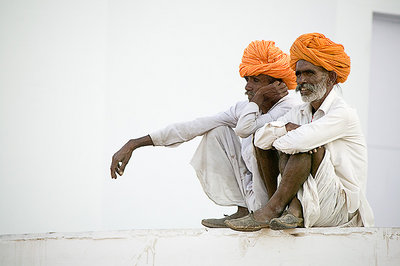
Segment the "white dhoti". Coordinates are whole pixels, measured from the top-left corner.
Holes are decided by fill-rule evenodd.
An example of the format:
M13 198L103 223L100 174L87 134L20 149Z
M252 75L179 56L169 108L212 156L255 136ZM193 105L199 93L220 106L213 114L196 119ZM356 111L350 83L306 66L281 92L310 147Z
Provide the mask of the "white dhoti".
M345 192L340 179L336 174L330 158L330 153L326 148L324 157L314 178L311 173L298 192L297 196L301 203L303 208L304 223L305 227L324 227L339 226L343 227L348 226L362 226L362 223L357 211L351 215L348 211Z
M238 137L230 127L224 126L220 126L204 134L202 140L191 161L191 164L194 168L205 193L213 201L218 205L227 206L238 206L247 207L251 212L265 205L268 199L263 182L259 176L257 168L257 174L252 174L247 167L242 157L242 145Z

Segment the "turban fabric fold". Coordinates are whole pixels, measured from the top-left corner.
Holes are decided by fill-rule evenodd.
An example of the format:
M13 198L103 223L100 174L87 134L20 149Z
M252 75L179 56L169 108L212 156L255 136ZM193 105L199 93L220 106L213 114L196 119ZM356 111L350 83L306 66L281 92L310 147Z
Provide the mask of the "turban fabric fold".
M294 71L290 67L290 59L288 54L282 52L279 48L275 46L275 42L262 40L262 41L252 41L245 50L242 59L239 69L241 77L250 76L256 76L262 74L271 76L277 79L281 79L287 85L288 89L296 89L296 79Z
M290 50L290 55L291 59L290 62L291 68L295 70L297 61L304 60L309 62L315 65L320 66L327 70L336 72L337 76L337 82L340 83L345 82L350 72L350 57L345 53L343 45L339 44L333 42L322 34L318 33L307 33L309 34L304 34L298 37L293 44Z

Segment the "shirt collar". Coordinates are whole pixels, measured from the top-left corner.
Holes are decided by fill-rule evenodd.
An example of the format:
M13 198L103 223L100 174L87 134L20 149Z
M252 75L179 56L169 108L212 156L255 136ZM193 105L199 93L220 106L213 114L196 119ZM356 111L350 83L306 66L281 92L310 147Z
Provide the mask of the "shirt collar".
M323 111L326 114L332 105L334 101L337 97L337 92L336 94L335 88L333 88L323 102L319 108L319 110Z

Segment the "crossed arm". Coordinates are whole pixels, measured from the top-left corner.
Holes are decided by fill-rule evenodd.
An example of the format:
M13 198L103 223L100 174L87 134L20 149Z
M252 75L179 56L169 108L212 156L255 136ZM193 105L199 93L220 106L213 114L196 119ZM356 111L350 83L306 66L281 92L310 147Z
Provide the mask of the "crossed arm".
M299 125L290 121L300 121L297 117L298 113L298 109L292 109L291 111L277 121L266 124L256 132L254 142L256 146L262 149L270 149L273 147L287 154L294 154L304 152L308 152L335 140L341 138L345 137L346 133L352 126L350 116L345 109L341 109L333 110L322 117L310 123Z

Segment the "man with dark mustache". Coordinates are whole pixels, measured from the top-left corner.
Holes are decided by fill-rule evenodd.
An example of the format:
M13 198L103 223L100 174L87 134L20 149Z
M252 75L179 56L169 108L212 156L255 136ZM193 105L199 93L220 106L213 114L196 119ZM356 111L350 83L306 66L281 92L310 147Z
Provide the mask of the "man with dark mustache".
M294 71L290 68L288 55L282 52L273 41L254 41L245 49L240 67L240 75L246 79L247 83L245 88L248 100L239 102L226 111L209 117L204 117L182 123L177 123L143 137L130 140L113 156L110 169L112 178L116 179L117 175L122 175L133 151L137 148L150 145L159 146L172 146L188 141L198 136L204 136L191 162L207 196L217 204L224 206L238 206L237 212L232 215L218 219L205 219L201 221L204 226L216 228L226 227L224 222L230 219L242 217L264 205L268 199L265 185L258 171L256 160L253 153L253 133L264 124L274 120L283 115L295 105L300 103L294 95L288 95L288 89L295 89L296 84Z
M373 226L374 222L373 214L365 195L367 162L366 146L360 123L356 112L346 104L342 97L334 90L334 85L345 81L350 72L350 60L342 45L334 43L323 35L318 33L303 34L295 40L290 50L291 66L296 71L297 83L296 91L300 92L304 104L297 106L276 121L268 123L255 133L254 145L258 147L255 151L265 157L275 155L279 157L279 175L266 175L269 180L266 184L270 199L262 208L244 217L227 221L226 224L232 229L242 231L254 231L269 227L276 230L300 227L361 226ZM262 161L260 156L258 161L261 167L269 162Z

